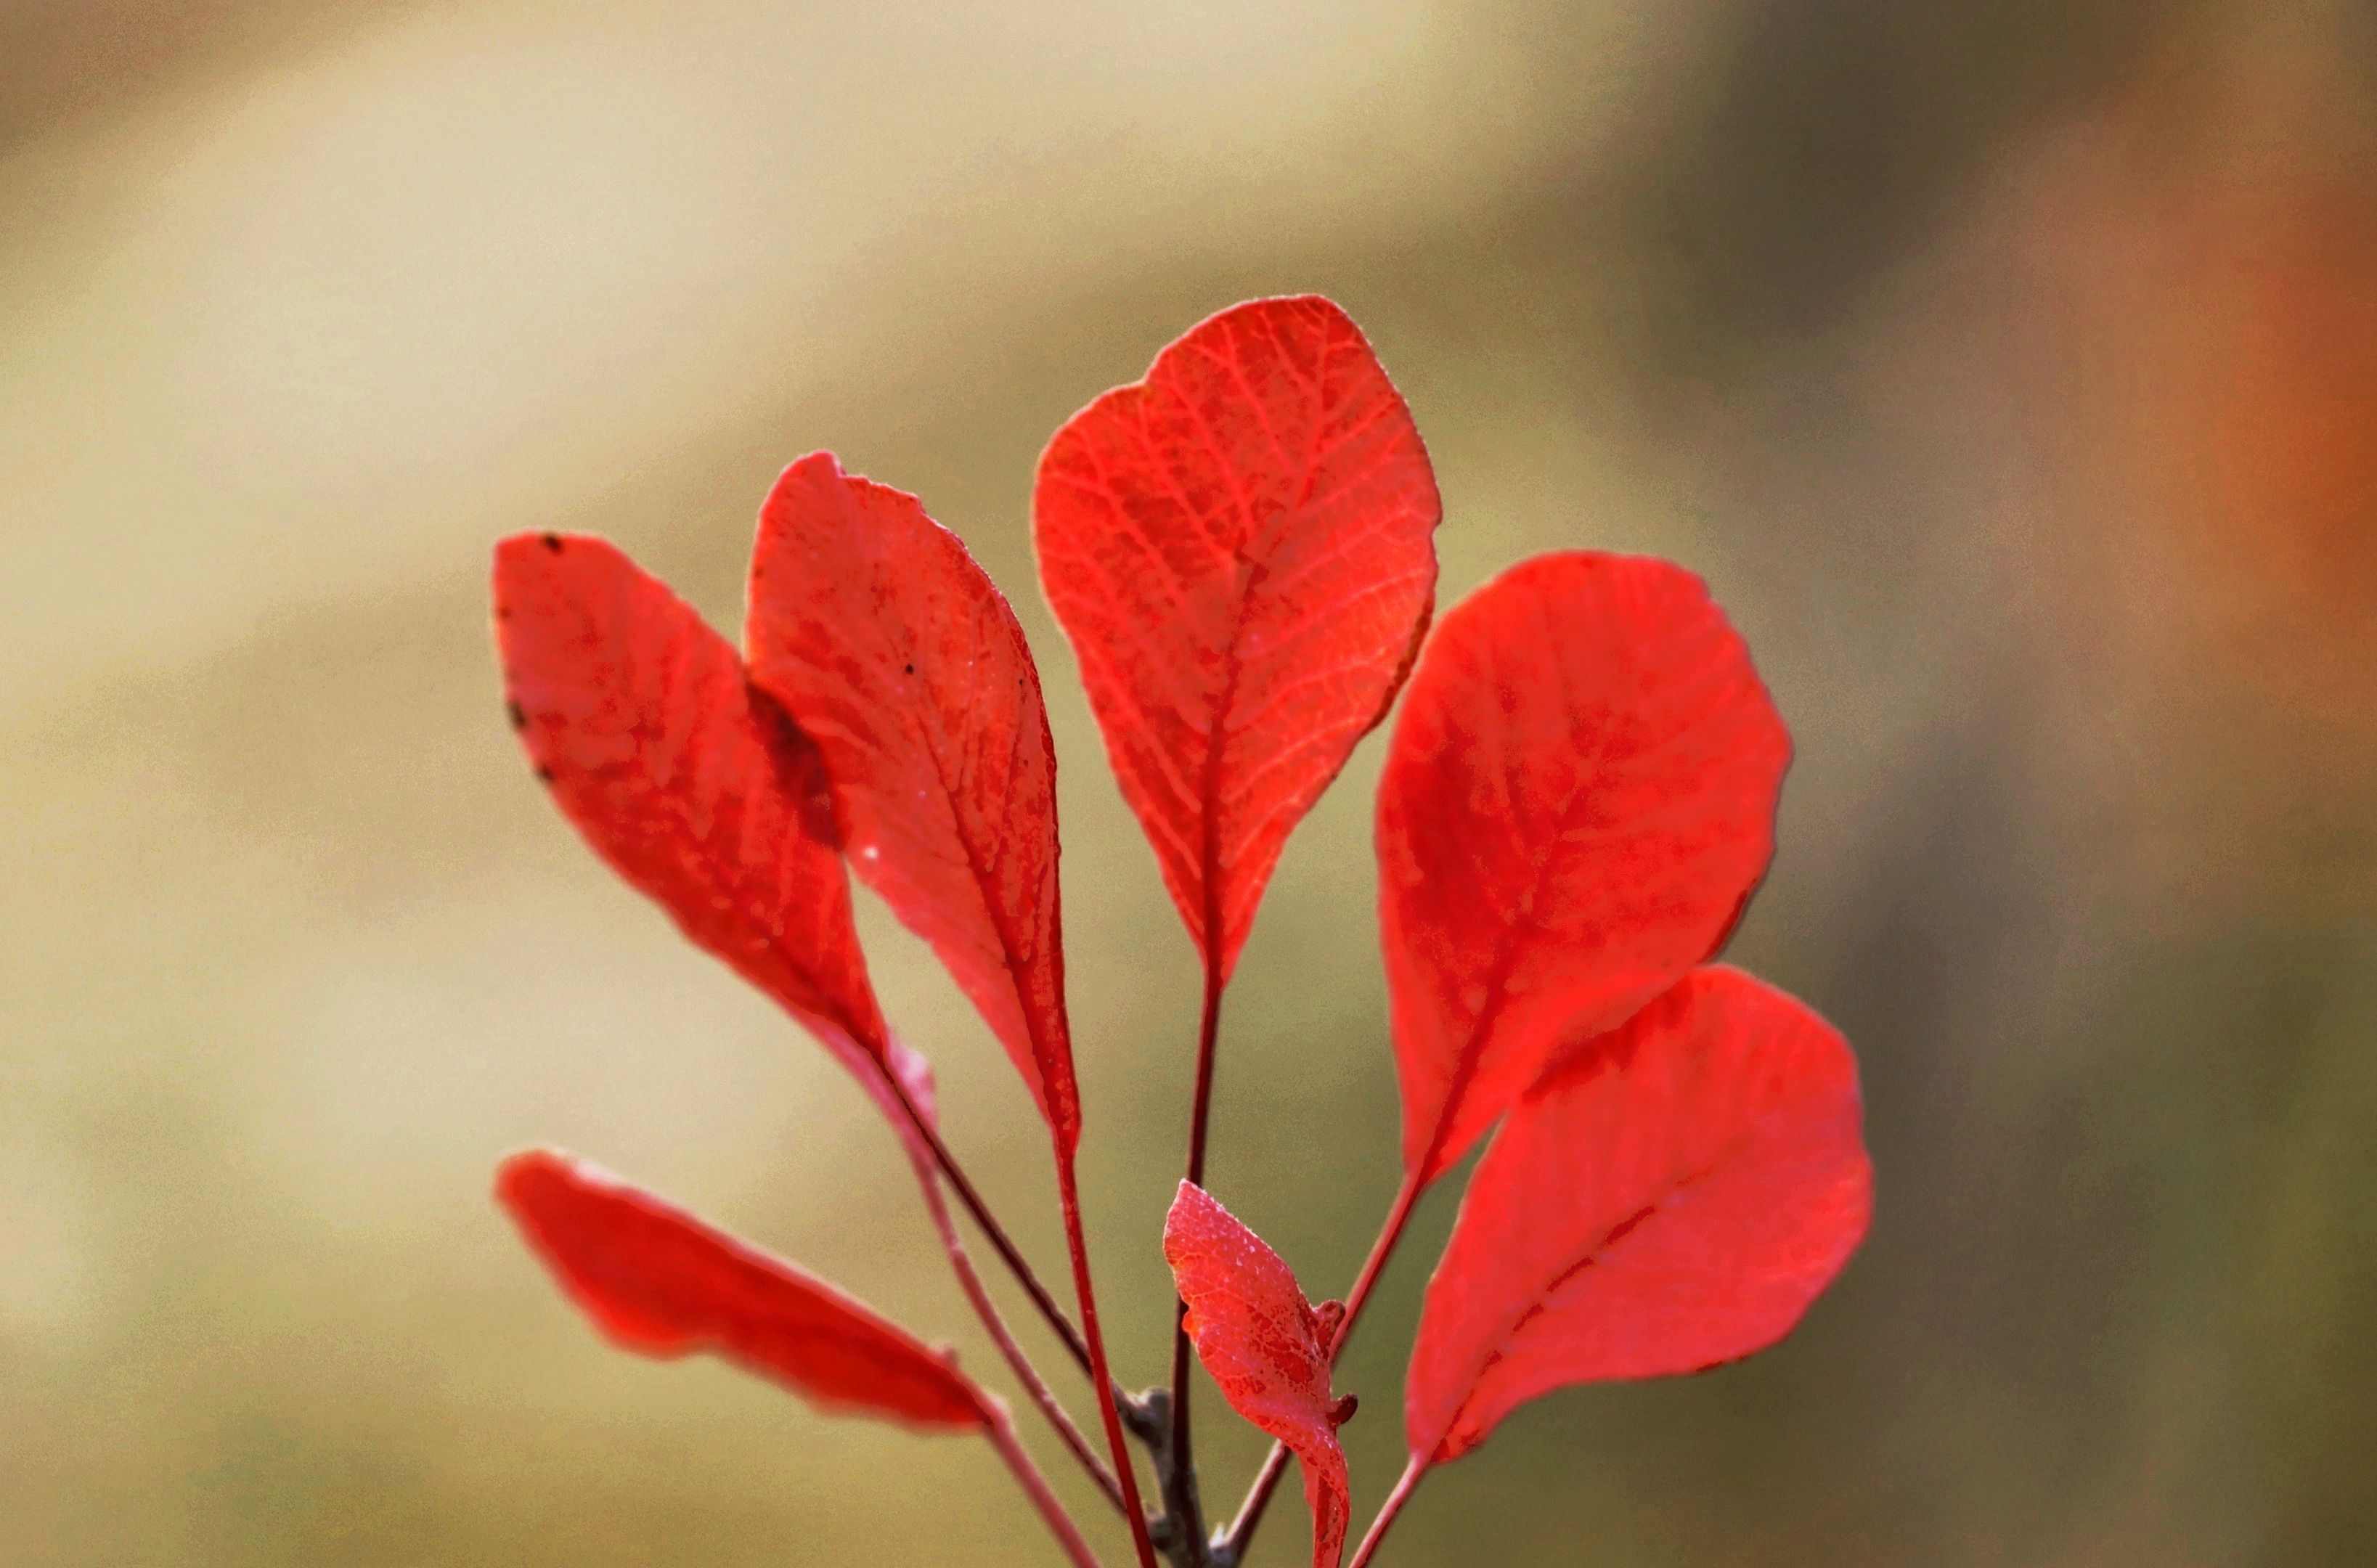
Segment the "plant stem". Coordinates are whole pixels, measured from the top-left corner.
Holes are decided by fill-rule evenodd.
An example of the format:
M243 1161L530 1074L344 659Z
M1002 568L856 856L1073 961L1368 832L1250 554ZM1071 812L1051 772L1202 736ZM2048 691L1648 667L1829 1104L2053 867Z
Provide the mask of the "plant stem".
M1165 1514L1174 1529L1176 1568L1204 1568L1208 1561L1206 1534L1193 1459L1190 1454L1190 1430L1188 1413L1189 1344L1185 1329L1186 1304L1176 1301L1169 1426L1160 1453L1155 1455Z
M1234 1568L1240 1561L1286 1467L1290 1454L1284 1443L1274 1442L1229 1528L1222 1535L1217 1558Z
M1126 1412L1125 1424L1147 1447L1161 1494L1162 1510L1151 1522L1151 1536L1157 1551L1176 1568L1209 1568L1208 1544L1201 1537L1201 1524L1197 1522L1195 1531L1184 1526L1182 1521L1201 1522L1195 1471L1172 1463L1168 1389L1155 1388L1144 1394L1136 1412Z
M1378 1280L1404 1234L1424 1185L1415 1173L1426 1168L1425 1161L1407 1171L1391 1210L1345 1301L1345 1311L1331 1347L1332 1364L1340 1356ZM1284 1444L1275 1442L1224 1538L1223 1562L1234 1564L1239 1562L1285 1468L1290 1454Z
M1345 1301L1345 1311L1331 1347L1332 1365L1344 1348L1387 1263L1405 1231L1425 1184L1414 1173L1406 1173L1388 1216Z
M1185 1545L1183 1556L1188 1568L1201 1568L1206 1553L1205 1529L1196 1487L1191 1429L1190 1345L1186 1326L1186 1301L1176 1300L1171 1363L1169 1444L1164 1458L1165 1508ZM1224 984L1218 950L1212 940L1219 917L1217 909L1209 915L1209 937L1186 1174L1187 1181L1202 1188L1218 1035L1220 1006Z
M994 1400L987 1435L1063 1548L1076 1568L1101 1568L1095 1556L1021 1442L1014 1430L1012 1417Z
M1059 1195L1093 1387L1123 1498L1140 1568L1156 1568L1155 1556L1120 1418L1120 1400L1115 1388L1097 1317L1073 1151L1060 1136L1056 1152Z
M973 1264L941 1192L935 1165L913 1143L909 1147L927 1210L964 1294L1033 1404L1042 1412L1065 1445L1115 1506L1123 1507L1122 1492L1113 1473L1097 1455L1012 1335Z
M1426 1466L1419 1458L1414 1457L1410 1461L1361 1541L1348 1568L1365 1568L1390 1527L1409 1499L1425 1472Z
M885 1069L882 1075L897 1105L930 1153L942 1177L948 1180L976 1225L1032 1300L1038 1311L1077 1364L1099 1384L1105 1381L1079 1331L1051 1296L973 1187L929 1119L924 1116L896 1075Z
M1204 1170L1224 979L1218 954L1208 958L1205 973L1187 1166L1187 1179L1201 1187L1204 1183Z

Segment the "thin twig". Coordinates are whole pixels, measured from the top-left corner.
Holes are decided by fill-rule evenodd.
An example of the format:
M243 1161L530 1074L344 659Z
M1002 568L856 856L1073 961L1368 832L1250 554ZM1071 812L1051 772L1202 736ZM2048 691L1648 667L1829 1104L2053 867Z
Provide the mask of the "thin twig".
M991 1442L1008 1464L1033 1504L1060 1542L1075 1568L1100 1568L1097 1558L1018 1439L1011 1418L1003 1406L993 1400L987 1433Z
M1190 1345L1186 1326L1186 1301L1176 1300L1171 1363L1169 1442L1164 1457L1165 1509L1184 1544L1179 1560L1188 1568L1201 1568L1206 1560L1205 1528L1196 1486L1191 1430ZM1221 999L1224 985L1216 937L1219 915L1209 893L1208 947L1187 1162L1187 1181L1203 1187Z
M1127 1416L1126 1424L1147 1445L1161 1493L1162 1511L1152 1522L1151 1534L1157 1550L1176 1568L1208 1568L1210 1544L1201 1538L1201 1507L1197 1497L1197 1477L1193 1467L1179 1466L1172 1461L1169 1390L1156 1387L1142 1397L1136 1425Z
M1365 1568L1390 1527L1409 1499L1425 1472L1426 1467L1419 1458L1414 1457L1410 1461L1362 1539L1348 1568Z
M1033 1404L1043 1413L1061 1441L1116 1507L1123 1507L1122 1492L1113 1472L1093 1450L1015 1339L973 1264L941 1192L936 1167L925 1152L913 1143L907 1144L930 1217L964 1294Z
M1233 1568L1243 1560L1243 1554L1286 1467L1291 1454L1284 1443L1274 1442L1232 1523L1223 1534L1215 1556L1219 1562Z
M977 1227L1029 1297L1045 1323L1085 1373L1093 1372L1093 1361L1082 1337L1062 1308L1058 1306L972 1184L931 1121L923 1115L895 1074L883 1072L896 1104L926 1146L942 1177L948 1180Z
M1060 1138L1055 1154L1060 1199L1090 1367L1090 1373L1124 1502L1140 1568L1156 1568L1155 1556L1120 1418L1121 1402L1112 1379L1097 1317L1073 1153Z

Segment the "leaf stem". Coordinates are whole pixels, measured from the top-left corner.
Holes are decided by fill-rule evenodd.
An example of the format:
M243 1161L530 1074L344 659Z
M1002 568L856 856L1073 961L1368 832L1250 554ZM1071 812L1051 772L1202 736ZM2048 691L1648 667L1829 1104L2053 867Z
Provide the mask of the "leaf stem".
M1169 1444L1164 1456L1166 1509L1184 1546L1183 1557L1188 1568L1200 1568L1206 1558L1205 1529L1196 1487L1191 1432L1190 1347L1186 1323L1186 1302L1176 1299L1171 1362ZM1210 939L1219 911L1209 911L1209 938L1186 1173L1187 1181L1202 1188L1224 979L1217 947Z
M1116 1507L1123 1507L1123 1494L1112 1471L1096 1454L1015 1339L987 1291L962 1242L941 1191L935 1166L912 1144L911 1154L927 1210L963 1292L1031 1402L1040 1410L1069 1451Z
M1011 1417L1001 1404L992 1400L991 1418L987 1430L989 1438L1065 1550L1075 1568L1101 1568L1094 1554L1019 1440Z
M1388 1261L1402 1238L1426 1184L1416 1174L1427 1167L1425 1162L1407 1170L1388 1216L1345 1301L1345 1310L1330 1349L1332 1365L1350 1337L1353 1329ZM1290 1454L1284 1444L1275 1442L1224 1537L1219 1560L1227 1564L1238 1562L1284 1474Z
M1419 1457L1411 1459L1362 1539L1348 1568L1365 1568L1393 1522L1410 1498L1427 1468Z
M1332 1345L1332 1360L1341 1354L1362 1311L1386 1264L1402 1239L1425 1185L1415 1171L1406 1173L1383 1227L1345 1299L1345 1311Z
M1093 1383L1125 1505L1124 1509L1141 1568L1156 1568L1155 1555L1120 1417L1120 1403L1110 1371L1096 1311L1073 1151L1061 1135L1055 1150L1060 1200Z
M974 1188L928 1118L925 1117L897 1076L886 1069L882 1074L898 1107L930 1153L940 1175L950 1182L965 1209L1078 1366L1096 1382L1104 1381L1080 1332L1052 1297Z
M1186 1175L1189 1182L1203 1186L1221 1002L1224 984L1218 953L1209 956L1206 964Z

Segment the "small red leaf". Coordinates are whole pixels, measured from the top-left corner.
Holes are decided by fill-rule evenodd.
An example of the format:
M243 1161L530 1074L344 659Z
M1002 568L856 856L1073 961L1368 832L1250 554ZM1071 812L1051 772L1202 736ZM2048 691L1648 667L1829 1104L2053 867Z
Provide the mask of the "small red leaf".
M951 1361L850 1297L789 1263L726 1236L651 1195L572 1156L542 1149L514 1155L500 1167L496 1194L564 1287L606 1335L624 1348L665 1359L702 1351L721 1355L831 1411L868 1414L930 1428L983 1429L994 1420L990 1400Z
M1474 1449L1512 1408L1561 1385L1693 1371L1754 1353L1784 1336L1840 1270L1867 1230L1872 1192L1855 1062L1843 1037L1804 1004L1730 967L1697 969L1607 1039L1570 1054L1520 1100L1478 1167L1427 1292L1406 1387L1406 1438L1416 1464L1443 1463Z
M1447 616L1423 657L1390 748L1378 804L1381 927L1403 1097L1407 1179L1425 1184L1459 1158L1536 1075L1558 1043L1609 1031L1719 946L1767 864L1789 739L1741 641L1694 575L1663 561L1577 552L1538 557L1489 583Z
M687 936L775 999L869 1083L888 1044L859 946L818 754L772 701L752 689L736 652L687 605L605 540L581 535L516 535L498 545L493 575L497 632L511 713L529 753L560 808L606 862L667 911Z
M1074 648L1122 790L1155 849L1168 890L1213 971L1227 978L1286 837L1392 702L1428 618L1437 572L1431 535L1441 511L1430 464L1409 413L1354 323L1329 300L1311 296L1250 302L1209 318L1162 353L1144 380L1106 393L1080 413L1053 438L1040 462L1033 507L1044 588Z
M1064 1002L1053 750L1035 668L1011 608L955 536L931 520L914 497L842 472L830 453L815 453L789 467L764 505L751 572L746 637L754 678L816 741L825 761L850 863L903 922L933 947L1006 1047L1067 1151L1078 1142L1080 1115Z
M1317 1311L1306 1300L1290 1269L1277 1254L1198 1186L1183 1180L1165 1224L1164 1249L1188 1314L1184 1323L1202 1363L1236 1412L1294 1451L1300 1460L1315 1527L1315 1568L1336 1568L1350 1515L1350 1478L1335 1429L1351 1412L1351 1404L1332 1398L1329 1351L1338 1308L1333 1303Z

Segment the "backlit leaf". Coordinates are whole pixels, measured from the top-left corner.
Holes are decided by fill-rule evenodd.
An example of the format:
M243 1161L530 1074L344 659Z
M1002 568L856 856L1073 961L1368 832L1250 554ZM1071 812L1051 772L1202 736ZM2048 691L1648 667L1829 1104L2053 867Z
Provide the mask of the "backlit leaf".
M633 885L661 904L693 942L724 961L787 1009L870 1085L889 1046L853 924L850 897L817 751L771 700L753 690L736 652L681 600L605 540L581 535L516 535L497 546L493 578L497 631L511 718L555 803L599 854Z
M1315 1568L1336 1568L1350 1514L1349 1473L1335 1430L1351 1412L1351 1400L1338 1401L1331 1394L1330 1344L1342 1308L1333 1302L1317 1310L1307 1301L1291 1271L1278 1255L1200 1188L1184 1180L1166 1220L1163 1248L1187 1311L1186 1326L1201 1362L1236 1412L1298 1454L1315 1526Z
M1220 976L1229 975L1286 837L1392 703L1428 619L1437 571L1432 538L1441 509L1428 459L1408 411L1354 323L1328 300L1311 296L1250 302L1209 318L1162 353L1143 381L1108 391L1060 429L1041 459L1033 508L1044 591L1072 642L1122 790L1155 849L1166 884L1189 930Z
M1459 1158L1537 1074L1559 1042L1606 1033L1719 946L1766 867L1789 740L1741 640L1694 575L1664 561L1572 551L1531 559L1479 591L1445 617L1421 660L1391 745L1378 803L1380 917L1404 1110L1406 1173L1424 1184Z
M832 1411L869 1414L926 1428L983 1429L992 1422L990 1399L950 1362L861 1303L793 1265L735 1239L591 1165L558 1152L539 1150L514 1155L499 1170L496 1195L564 1287L607 1337L627 1349L666 1359L701 1351L720 1355Z
M746 640L754 678L815 741L823 757L850 865L936 951L1007 1049L1067 1150L1078 1141L1080 1116L1064 1001L1053 752L1036 672L1013 611L955 536L932 521L914 497L842 472L830 454L812 454L786 470L765 504L751 570Z
M1609 1037L1571 1052L1519 1101L1477 1167L1427 1297L1406 1389L1406 1440L1416 1463L1443 1463L1474 1449L1512 1408L1561 1385L1689 1372L1743 1357L1781 1339L1837 1274L1868 1229L1872 1191L1855 1063L1843 1037L1804 1004L1734 969L1697 969Z

